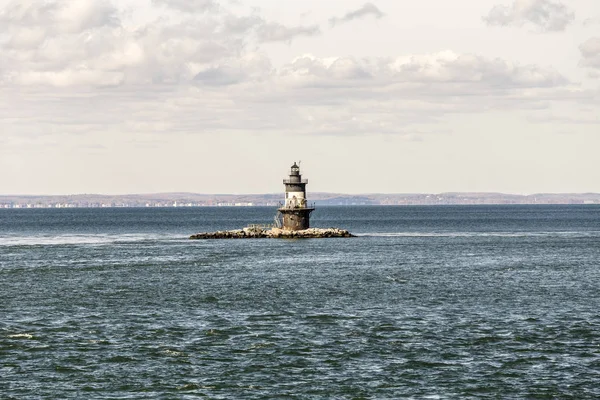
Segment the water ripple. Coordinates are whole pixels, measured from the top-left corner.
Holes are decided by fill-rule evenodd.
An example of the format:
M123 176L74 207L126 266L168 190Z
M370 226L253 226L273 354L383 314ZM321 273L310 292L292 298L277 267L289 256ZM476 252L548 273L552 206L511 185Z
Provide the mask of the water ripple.
M364 238L318 241L222 241L190 243L174 234L109 232L87 242L92 234L52 233L54 239L44 243L36 238L0 245L0 392L2 398L210 398L219 399L314 398L415 398L600 398L597 380L600 369L599 250L596 240L600 218L591 215L585 224L566 231L563 226L579 222L561 219L554 228L545 216L542 230L534 218L525 232L464 232L463 213L448 215L446 209L424 209L436 214L412 233L377 234L408 231L400 222L392 231L383 219L379 226L363 224ZM453 217L452 233L441 232ZM436 218L443 219L443 227L430 225ZM365 218L366 208L355 216Z

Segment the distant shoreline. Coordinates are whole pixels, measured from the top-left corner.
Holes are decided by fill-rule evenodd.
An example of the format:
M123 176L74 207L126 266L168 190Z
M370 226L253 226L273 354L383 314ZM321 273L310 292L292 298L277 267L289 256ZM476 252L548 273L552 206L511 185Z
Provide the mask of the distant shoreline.
M186 193L159 193L155 194L105 195L86 194L76 195L0 195L0 208L85 208L170 207L250 207L257 206L278 207L283 198L283 194L225 194L221 195ZM600 204L600 193L557 193L522 195L495 193L474 193L470 192L430 194L344 194L315 192L309 194L309 198L317 207L334 206L371 205L375 206L448 205L511 205L590 204Z

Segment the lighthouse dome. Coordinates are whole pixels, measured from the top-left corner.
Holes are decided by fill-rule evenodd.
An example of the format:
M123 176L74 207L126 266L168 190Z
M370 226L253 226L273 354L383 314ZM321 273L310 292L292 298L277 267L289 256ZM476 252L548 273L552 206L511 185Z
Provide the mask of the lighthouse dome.
M291 168L291 174L294 175L298 175L300 170L300 169L296 162L295 161Z

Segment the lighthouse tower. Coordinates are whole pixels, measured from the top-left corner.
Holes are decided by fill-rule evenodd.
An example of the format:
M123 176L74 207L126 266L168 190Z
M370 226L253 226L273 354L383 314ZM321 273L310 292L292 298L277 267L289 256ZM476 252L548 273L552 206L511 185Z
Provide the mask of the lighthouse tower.
M285 204L278 210L282 217L283 221L282 225L284 230L289 230L294 231L308 229L309 225L310 215L314 209L308 206L306 198L306 186L309 180L303 180L301 175L299 167L295 162L291 168L289 179L285 179L283 182L285 186Z

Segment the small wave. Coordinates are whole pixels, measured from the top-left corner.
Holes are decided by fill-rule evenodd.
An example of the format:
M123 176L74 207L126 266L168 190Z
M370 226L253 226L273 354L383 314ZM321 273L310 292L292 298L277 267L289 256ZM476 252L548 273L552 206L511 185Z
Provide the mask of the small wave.
M168 356L179 357L183 357L187 355L183 352L177 350L167 349L165 350L163 350L162 353Z
M255 343L250 346L250 348L251 350L267 348L274 347L275 345L275 343L269 342L261 342L259 343Z
M133 358L128 356L121 355L117 355L109 358L106 361L110 363L121 363L137 361Z
M218 386L205 385L201 385L193 383L189 383L184 385L176 388L178 389L176 390L183 391L188 391L202 389L216 389L217 387Z
M189 383L182 386L177 387L177 390L182 391L190 391L200 389L202 388L202 386L197 384L191 383Z
M407 283L408 281L409 280L397 277L390 276L386 276L386 280L387 279L390 281L398 283Z
M8 335L9 338L14 338L29 339L33 339L33 335L32 334L24 333L20 333L22 334L18 334Z

